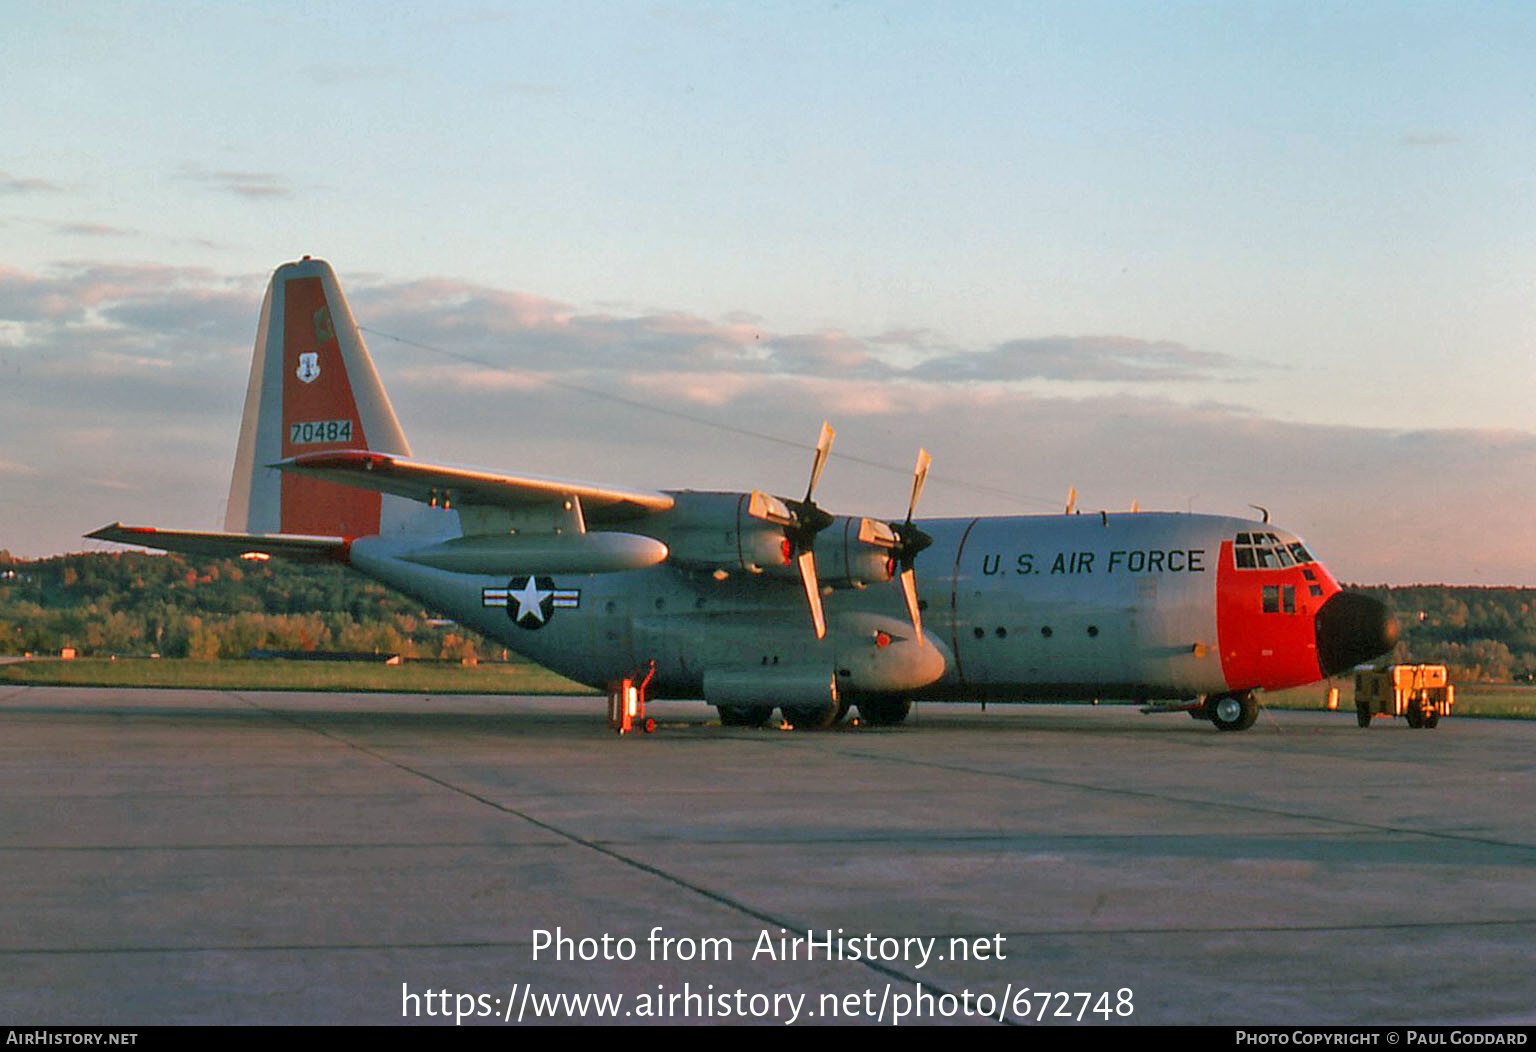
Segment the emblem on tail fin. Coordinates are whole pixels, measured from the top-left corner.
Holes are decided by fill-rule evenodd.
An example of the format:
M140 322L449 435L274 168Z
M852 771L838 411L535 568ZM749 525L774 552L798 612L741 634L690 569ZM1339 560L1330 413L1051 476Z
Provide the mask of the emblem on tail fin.
M299 354L299 360L296 372L297 378L304 383L311 383L319 377L320 371L317 352L307 352Z
M313 315L316 344L323 345L336 338L331 312L328 305L323 305Z

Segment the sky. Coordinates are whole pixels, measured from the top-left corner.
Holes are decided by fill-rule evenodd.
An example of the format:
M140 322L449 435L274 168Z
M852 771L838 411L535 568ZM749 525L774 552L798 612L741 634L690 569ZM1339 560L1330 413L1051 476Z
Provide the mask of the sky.
M1059 512L1074 487L1081 507L1253 515L1263 505L1347 582L1536 585L1536 62L1536 6L1525 3L669 3L0 3L0 547L26 557L103 547L80 536L110 521L220 529L261 294L273 267L309 253L335 266L417 457L443 462L644 487L802 490L821 420L839 432L817 499L836 513L903 515L917 447L935 458L920 515Z

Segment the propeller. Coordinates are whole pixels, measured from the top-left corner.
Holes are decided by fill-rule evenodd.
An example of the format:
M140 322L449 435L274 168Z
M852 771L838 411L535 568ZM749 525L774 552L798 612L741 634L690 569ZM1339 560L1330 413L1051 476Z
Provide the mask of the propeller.
M920 642L922 637L921 619L915 580L915 560L917 555L933 543L933 538L912 523L915 508L924 486L932 457L924 449L920 449L915 463L912 493L906 518L902 523L894 524L866 518L860 524L859 541L888 549L893 576L898 576L917 638ZM899 576L894 572L899 567Z
M751 495L748 511L751 516L781 526L785 535L784 550L786 562L796 561L809 606L817 639L825 638L826 626L815 562L814 549L816 536L834 521L833 517L814 503L813 494L829 456L835 433L828 423L824 422L817 442L805 497L799 501L786 501L755 490Z

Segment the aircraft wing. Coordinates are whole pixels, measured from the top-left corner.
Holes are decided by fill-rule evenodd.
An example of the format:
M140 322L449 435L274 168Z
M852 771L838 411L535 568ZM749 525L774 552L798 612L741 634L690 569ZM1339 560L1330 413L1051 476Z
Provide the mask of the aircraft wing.
M346 561L348 542L345 538L295 535L271 535L169 530L146 526L129 526L118 522L85 535L92 539L118 542L186 554L220 557L273 556L304 562Z
M525 475L506 475L465 468L429 464L399 456L360 450L339 450L303 454L278 461L273 466L283 471L445 506L477 505L515 509L578 498L586 522L604 524L624 521L671 509L674 499L665 493Z

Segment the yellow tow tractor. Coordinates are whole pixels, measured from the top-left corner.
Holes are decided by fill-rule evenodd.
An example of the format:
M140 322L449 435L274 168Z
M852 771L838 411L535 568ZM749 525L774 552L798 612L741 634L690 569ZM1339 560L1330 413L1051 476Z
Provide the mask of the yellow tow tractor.
M1355 678L1355 701L1358 723L1361 728L1369 726L1373 717L1379 715L1405 717L1410 728L1435 728L1441 716L1449 714L1454 703L1454 686L1450 684L1446 665L1400 664L1378 669L1357 671Z

